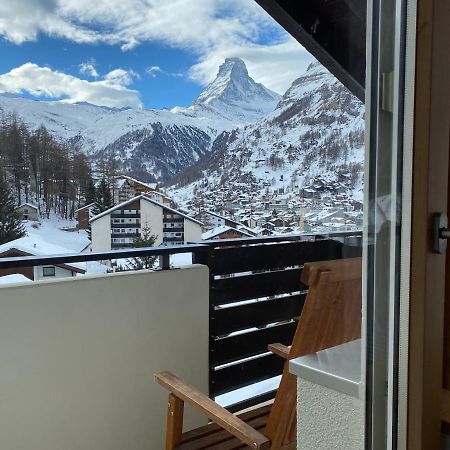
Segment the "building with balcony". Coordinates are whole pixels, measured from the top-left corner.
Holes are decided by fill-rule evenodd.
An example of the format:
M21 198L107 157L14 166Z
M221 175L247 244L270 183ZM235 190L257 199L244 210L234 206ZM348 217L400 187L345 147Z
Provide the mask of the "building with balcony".
M92 247L94 251L128 247L132 245L137 236L142 235L143 228L149 228L151 233L156 236L155 245L179 245L191 241L197 241L201 239L201 229L202 223L177 210L169 207L154 200L147 195L141 195L122 203L90 219Z
M120 175L115 178L115 182L111 189L112 191L114 204L119 204L144 193L149 193L157 190L157 183L145 183L133 178L126 175Z
M51 281L0 287L0 443L6 450L74 450L85 449L108 450L212 449L307 450L450 449L450 250L446 251L449 232L446 214L450 210L448 62L448 2L431 0L351 2L256 0L262 7L367 105L367 136L363 233L321 233L227 241L216 240L181 246L170 246L40 258L0 258L0 270L94 260L193 253L194 265L151 271L145 270ZM197 234L202 224L141 194L92 219L91 226L96 230L95 249L112 249L112 235L137 234L144 224L159 234L159 242ZM349 310L344 303L357 290L336 286L333 272L325 266L321 272L309 272L311 283L304 284L311 263L350 259L361 256L361 266L343 272L346 280L360 279L358 308ZM270 408L282 374L290 392L276 404L295 403L298 411L276 409L277 429L255 415L251 424L242 419L257 404ZM309 332L302 336L302 351L291 358L292 343L307 308L313 311L342 302L341 314L328 314L319 321L309 316ZM153 373L170 370L191 385L169 396L152 381ZM348 343L335 342L333 334L350 326L357 332ZM209 443L198 447L195 441L201 426ZM203 415L190 415L192 403ZM306 300L314 288L317 295L312 303ZM248 411L239 417L224 413ZM322 182L312 186L322 192ZM186 418L180 424L186 402Z

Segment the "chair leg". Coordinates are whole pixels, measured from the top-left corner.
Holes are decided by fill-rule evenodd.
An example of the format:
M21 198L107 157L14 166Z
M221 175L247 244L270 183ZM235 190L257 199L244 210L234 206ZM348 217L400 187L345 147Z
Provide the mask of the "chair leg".
M169 394L168 406L167 423L166 446L166 450L175 450L177 445L181 442L182 433L183 427L183 422L184 402L173 394Z

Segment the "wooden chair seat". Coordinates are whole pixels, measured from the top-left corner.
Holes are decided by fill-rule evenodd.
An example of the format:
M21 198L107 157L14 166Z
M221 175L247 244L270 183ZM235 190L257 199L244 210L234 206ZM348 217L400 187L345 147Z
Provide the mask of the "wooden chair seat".
M244 449L249 447L222 428L214 423L209 423L208 425L186 432L182 436L181 443L175 448L182 450L201 450L205 449L220 450L231 450ZM239 418L256 430L263 432L266 426L272 405L266 405L238 415Z

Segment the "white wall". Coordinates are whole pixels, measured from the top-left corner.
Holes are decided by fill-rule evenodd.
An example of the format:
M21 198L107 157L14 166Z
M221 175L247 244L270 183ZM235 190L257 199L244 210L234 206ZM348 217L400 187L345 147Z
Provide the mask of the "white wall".
M63 278L72 277L72 271L65 269L61 267L53 266L51 267L55 267L55 276L53 277L44 277L43 274L43 266L39 266L34 268L34 279L35 281L40 280L51 280Z
M297 447L302 450L364 450L364 402L360 399L298 377L297 386Z
M190 220L186 219L184 219L184 238L185 242L187 242L198 241L202 239L202 233L201 226L198 224Z
M143 199L140 200L141 218L141 229L145 226L150 227L152 234L156 235L157 237L155 244L155 246L160 245L163 240L163 208Z
M92 251L103 251L111 250L111 216L108 214L92 222L91 223L91 233L92 247Z
M167 393L153 381L153 373L169 369L207 393L208 359L208 270L203 266L189 266L185 268L170 271L121 273L98 277L87 276L53 281L44 281L0 288L0 448L7 450L160 450L164 448ZM191 415L188 419L188 427L205 422Z

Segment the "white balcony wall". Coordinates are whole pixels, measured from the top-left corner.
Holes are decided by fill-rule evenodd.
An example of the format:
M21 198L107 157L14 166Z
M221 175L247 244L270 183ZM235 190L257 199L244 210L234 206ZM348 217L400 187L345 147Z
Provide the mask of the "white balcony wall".
M161 450L164 446L167 393L153 381L153 373L163 370L171 370L207 393L208 359L208 269L203 266L189 266L174 271L121 273L98 277L87 276L0 288L0 434L1 448L12 450L89 450ZM205 423L204 419L193 415L187 407L187 428Z

